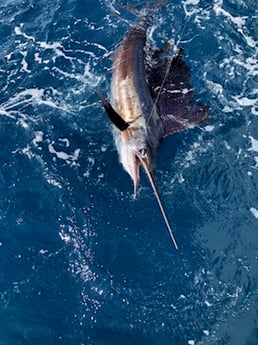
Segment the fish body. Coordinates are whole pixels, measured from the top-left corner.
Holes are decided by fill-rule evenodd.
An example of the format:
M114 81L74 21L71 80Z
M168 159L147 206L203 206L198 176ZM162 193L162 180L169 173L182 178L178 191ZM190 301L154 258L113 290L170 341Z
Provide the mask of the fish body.
M139 167L143 167L149 179L164 219L175 247L178 248L167 217L159 196L152 169L155 155L160 142L163 137L208 119L208 109L202 103L192 108L191 103L194 97L190 82L190 71L182 58L182 49L175 58L167 58L162 50L150 52L154 62L148 64L145 47L146 43L146 25L138 25L132 29L118 47L114 56L111 86L111 104L99 93L102 102L114 126L114 138L121 162L124 168L132 178L134 186L134 194L136 194L139 178Z
M136 155L131 152L138 152L148 160L150 166L163 133L163 129L161 120L157 112L151 92L146 79L145 58L144 48L146 39L146 29L139 26L133 29L120 45L116 51L113 66L113 72L111 86L112 105L116 111L126 122L131 124L126 131L121 131L114 127L114 136L117 148L120 158L122 164L133 180L135 194L138 185L139 177L139 163Z

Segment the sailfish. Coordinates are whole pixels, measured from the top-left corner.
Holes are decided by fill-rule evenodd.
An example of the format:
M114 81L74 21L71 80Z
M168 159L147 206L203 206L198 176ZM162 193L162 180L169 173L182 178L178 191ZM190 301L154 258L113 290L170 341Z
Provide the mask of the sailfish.
M153 171L153 164L156 152L163 137L193 126L207 120L209 116L209 110L202 102L192 106L194 95L190 82L191 73L189 68L183 60L183 51L182 47L174 57L169 56L167 47L159 50L152 48L147 42L147 29L148 25L144 22L133 27L115 51L113 58L113 62L111 86L111 103L106 99L99 89L98 93L101 101L113 126L113 135L120 160L125 170L132 178L135 196L139 182L139 168L142 167L146 173L149 180L171 238L176 249L178 248L170 223L159 195Z

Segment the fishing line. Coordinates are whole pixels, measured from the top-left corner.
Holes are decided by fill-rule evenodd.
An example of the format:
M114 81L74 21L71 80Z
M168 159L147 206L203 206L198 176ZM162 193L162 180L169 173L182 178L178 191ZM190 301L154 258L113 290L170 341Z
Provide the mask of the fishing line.
M124 5L119 1L114 0L112 1L106 0L102 0L103 4L107 8L111 15L118 16L119 19L131 28L135 26L130 19L126 19L124 15L130 15L136 18L142 18L149 17L150 13L154 12L154 8L149 6L144 6L144 2L140 3L140 7L142 4L144 7L140 9L138 9L132 5ZM122 11L124 12L122 15Z
M156 106L159 99L164 86L167 78L170 71L171 66L174 58L174 56L173 56L169 58L168 61L165 73L160 87L158 93L155 98L154 101L150 115L148 119L147 123L147 125L152 117L153 117ZM186 28L186 26L188 23L190 17L189 15L187 20L186 17L187 17L185 14L184 20L185 18L184 23L182 31L179 35L178 41L175 43L175 47L178 47L179 44Z

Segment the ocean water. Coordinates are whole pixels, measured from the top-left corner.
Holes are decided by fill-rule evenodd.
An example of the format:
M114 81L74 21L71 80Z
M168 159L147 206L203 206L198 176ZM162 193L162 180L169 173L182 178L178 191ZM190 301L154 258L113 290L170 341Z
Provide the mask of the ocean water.
M198 0L168 1L166 8L157 7L149 34L153 43L159 48L167 40L184 49L185 59L192 70L192 82L197 101L202 100L211 109L211 119L204 125L178 133L164 139L157 154L155 172L157 183L179 246L178 252L174 249L146 177L142 173L140 189L135 201L132 196L132 182L120 165L111 134L111 126L95 93L99 87L108 95L111 75L111 54L135 22L142 8L152 3L147 1L87 0L1 0L0 9L0 241L0 345L30 344L123 345L258 345L258 95L257 62L258 9L256 0Z

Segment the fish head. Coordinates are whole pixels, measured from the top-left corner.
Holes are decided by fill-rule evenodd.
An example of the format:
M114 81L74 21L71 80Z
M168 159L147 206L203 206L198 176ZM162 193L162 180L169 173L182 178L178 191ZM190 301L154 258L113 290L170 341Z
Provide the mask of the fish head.
M139 182L139 172L140 166L143 166L146 170L146 166L151 171L152 161L152 157L150 148L146 139L144 135L139 128L130 128L131 131L127 130L121 144L119 148L120 159L123 166L132 179L134 188L134 197L136 193Z
M153 170L152 169L152 159L149 147L147 145L145 146L138 147L133 150L133 153L135 165L137 168L138 175L136 180L132 181L134 182L134 194L136 194L136 190L139 182L139 168L142 167L146 172L146 168L149 171Z
M149 169L147 170L151 171L151 165L152 167L151 160L150 151L148 147L147 146L143 146L140 148L133 148L129 149L127 148L122 156L122 163L125 169L131 177L133 182L134 190L134 197L136 194L140 178L139 171L141 166L145 169L143 170Z

